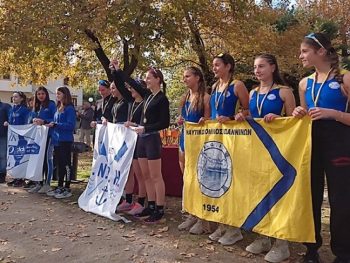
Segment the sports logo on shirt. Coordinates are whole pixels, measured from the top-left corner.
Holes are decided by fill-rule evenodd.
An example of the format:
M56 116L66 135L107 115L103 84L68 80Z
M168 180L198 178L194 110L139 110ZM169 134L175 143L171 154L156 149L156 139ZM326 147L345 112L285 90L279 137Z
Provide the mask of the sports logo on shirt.
M275 94L269 94L267 97L268 100L275 100L277 98Z
M329 85L330 88L335 90L340 88L341 87L339 83L335 81L333 83L332 81Z
M221 142L214 141L210 141L205 143L200 153L197 166L197 171L198 179L200 184L201 192L205 195L214 198L220 197L227 192L230 187L232 179L232 161L229 153L225 147Z
M231 95L230 91L227 91L226 94L226 98L230 97Z

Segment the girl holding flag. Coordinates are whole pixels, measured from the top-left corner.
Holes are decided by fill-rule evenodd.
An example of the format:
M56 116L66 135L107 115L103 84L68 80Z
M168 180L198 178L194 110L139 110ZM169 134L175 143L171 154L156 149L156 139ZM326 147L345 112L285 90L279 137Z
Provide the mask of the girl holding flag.
M321 210L326 174L329 200L331 211L330 220L331 248L336 258L333 263L350 263L350 243L349 239L350 227L349 223L350 219L350 136L350 116L348 112L350 93L350 73L340 71L339 66L339 58L337 52L332 46L331 42L323 33L313 33L306 36L301 44L299 57L306 68L315 68L315 73L301 80L299 84L299 91L301 104L293 112L294 116L300 118L308 114L313 121L312 128L311 186L314 218L316 237L316 243L306 243L307 251L303 262L314 263L320 262L318 251L322 244L321 229Z
M265 122L272 122L275 118L283 116L291 116L295 106L295 99L292 91L293 90L286 86L280 74L276 58L272 55L268 54L261 54L254 59L254 73L259 82L259 86L250 92L249 112L251 117L256 118L263 118ZM259 254L264 252L268 252L264 259L269 262L281 262L290 256L288 241L277 239L271 249L271 238L264 236L260 236L252 243L246 247L247 251L254 254ZM245 116L241 113L236 115L236 120L241 121L245 120Z
M9 112L8 123L6 120L3 125L5 126L12 125L24 125L28 123L28 119L30 111L27 106L26 96L23 92L19 91L18 92L14 92L12 98L13 105L10 110ZM12 181L7 183L8 186L21 187L24 185L24 179L15 179Z
M210 96L206 92L206 86L203 73L199 68L191 66L187 68L184 73L183 81L188 88L188 90L185 94L180 101L180 109L181 115L178 122L182 125L184 121L197 123L200 124L204 123L204 121L210 118L210 107L209 102ZM189 230L190 233L195 234L202 234L202 227L192 226L197 222L197 218L191 215L189 215L185 221L178 226L178 230ZM185 144L184 139L185 135L183 129L180 136L179 147L179 162L182 173L184 175L185 160L184 145Z
M243 82L234 79L235 60L229 53L220 54L213 59L213 71L218 81L213 85L212 92L210 99L211 115L211 119L216 120L221 123L235 119L235 115L240 108L243 114L247 114L249 96L246 88ZM216 231L209 236L210 240L217 241L223 245L232 245L243 238L240 229L235 227L227 226L220 224Z
M142 109L144 101L143 97L147 94L146 90L139 81L137 82L130 78L126 77L124 72L120 70L118 60L112 60L110 66L115 85L125 101L129 104L127 116L127 121L125 122L125 126L130 127L137 126L141 121ZM135 215L140 213L144 210L144 206L146 197L146 189L144 180L137 156L137 148L135 148L134 156L125 188L126 198L118 205L117 210L119 212L128 211L127 214L131 215ZM132 198L134 189L134 174L136 175L138 186L138 197L137 202L133 202ZM126 82L131 85L126 86ZM137 90L141 91L140 94ZM134 88L136 86L139 88Z

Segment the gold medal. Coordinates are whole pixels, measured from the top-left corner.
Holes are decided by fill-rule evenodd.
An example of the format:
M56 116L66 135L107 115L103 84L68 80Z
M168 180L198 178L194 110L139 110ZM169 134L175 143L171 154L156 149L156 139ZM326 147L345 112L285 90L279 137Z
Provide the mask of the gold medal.
M144 123L147 123L147 119L146 116L143 120Z

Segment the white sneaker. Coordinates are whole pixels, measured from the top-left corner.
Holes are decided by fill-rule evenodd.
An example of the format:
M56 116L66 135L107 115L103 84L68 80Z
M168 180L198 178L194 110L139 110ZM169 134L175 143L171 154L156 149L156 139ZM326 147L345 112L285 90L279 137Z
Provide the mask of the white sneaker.
M264 258L266 261L274 263L278 263L283 261L290 257L290 254L288 241L277 239L276 240L273 246L269 252L268 252Z
M224 235L218 240L219 243L225 246L232 245L236 243L238 241L243 239L243 237L239 228L229 226L226 231Z
M179 226L178 224L178 229L179 231L188 230L196 223L197 219L197 218L191 215L188 215L188 216L184 222L182 222Z
M226 230L225 225L221 224L219 224L218 228L211 234L209 235L209 239L213 241L218 241L224 234Z
M36 184L36 185L28 190L29 193L36 193L41 189L41 185L40 184Z
M203 220L201 219L197 219L197 222L190 228L189 233L196 235L199 235L203 233L204 232L203 225Z
M55 198L60 199L67 198L72 196L71 190L67 188L62 188L60 192L54 195Z
M271 239L265 236L258 236L251 244L246 247L246 251L255 254L259 254L264 252L268 252L271 248Z
M43 194L49 192L51 189L50 185L44 184L38 192L39 193Z

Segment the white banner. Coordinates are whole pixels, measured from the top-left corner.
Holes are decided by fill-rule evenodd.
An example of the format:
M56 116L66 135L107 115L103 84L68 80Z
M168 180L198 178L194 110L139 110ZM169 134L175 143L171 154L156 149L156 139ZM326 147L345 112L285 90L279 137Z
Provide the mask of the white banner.
M35 181L41 181L43 177L43 166L48 132L49 128L44 126L29 124L27 125L9 125L8 134L7 163L7 170L8 174L15 178L23 178Z
M122 195L128 176L133 157L137 138L137 134L133 131L120 124L116 124L108 123L108 126L97 125L95 136L95 143L91 175L87 186L85 190L79 198L78 203L80 208L87 212L91 212L117 221L123 218L115 214L115 210Z

